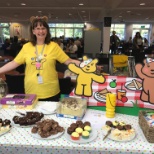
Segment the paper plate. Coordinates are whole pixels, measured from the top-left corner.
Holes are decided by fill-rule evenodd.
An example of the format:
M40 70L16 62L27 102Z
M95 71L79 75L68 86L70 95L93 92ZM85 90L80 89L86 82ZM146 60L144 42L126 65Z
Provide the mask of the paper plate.
M106 137L108 138L115 141L122 142L127 142L133 140L136 136L136 132L134 132L134 133L126 138L122 139L119 139L115 137L111 134L110 134ZM106 130L102 130L104 137L107 133L107 131Z
M59 137L63 135L64 131L62 132L61 132L55 135L52 135L46 138L42 138L38 133L35 134L31 133L31 136L37 139L44 140L51 140Z
M38 106L37 111L40 112L41 112L46 115L53 114L55 114L57 110L57 109L59 106L59 102L41 102L41 105Z

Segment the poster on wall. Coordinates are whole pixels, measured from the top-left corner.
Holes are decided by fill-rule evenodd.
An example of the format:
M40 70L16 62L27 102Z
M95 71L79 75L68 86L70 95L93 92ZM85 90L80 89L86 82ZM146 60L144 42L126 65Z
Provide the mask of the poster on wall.
M13 31L14 32L13 35L16 36L21 37L21 31L22 29L20 25L15 25Z
M106 98L107 94L111 93L116 94L117 98L116 99L116 106L131 107L147 108L154 109L154 76L154 59L152 58L148 58L144 59L143 64L139 63L135 65L135 69L138 77L116 76L107 75L99 74L96 73L97 64L98 60L96 59L89 59L88 57L84 56L83 57L82 61L79 66L74 65L76 64L70 63L68 66L69 70L75 74L76 74L76 86L72 92L71 91L70 96L81 97L86 97L88 101L88 106L106 106Z

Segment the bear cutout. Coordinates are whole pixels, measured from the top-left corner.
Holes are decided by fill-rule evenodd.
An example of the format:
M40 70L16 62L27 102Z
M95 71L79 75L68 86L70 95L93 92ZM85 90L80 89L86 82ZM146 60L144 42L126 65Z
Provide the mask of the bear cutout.
M92 90L92 82L94 81L99 83L103 83L105 82L105 78L101 75L98 75L95 73L97 68L97 65L96 65L98 61L97 59L91 60L93 59L88 59L87 56L83 56L83 62L80 63L80 66L76 66L74 63L70 63L68 66L69 70L76 74L77 74L77 78L76 80L77 82L74 93L77 95L90 97L90 95L91 97L93 93Z
M150 102L148 103L154 104L154 59L150 58L146 58L143 62L143 66L142 64L136 64L135 68L136 70L136 72L138 76L142 81L142 88L143 86L141 93L140 99L145 102Z

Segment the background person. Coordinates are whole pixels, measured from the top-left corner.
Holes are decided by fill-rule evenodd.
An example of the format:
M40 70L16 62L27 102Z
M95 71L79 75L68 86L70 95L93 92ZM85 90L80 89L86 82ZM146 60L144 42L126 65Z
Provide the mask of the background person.
M116 34L116 31L113 31L111 36L110 37L110 44L111 54L116 54L118 47L120 43L120 39L119 38Z

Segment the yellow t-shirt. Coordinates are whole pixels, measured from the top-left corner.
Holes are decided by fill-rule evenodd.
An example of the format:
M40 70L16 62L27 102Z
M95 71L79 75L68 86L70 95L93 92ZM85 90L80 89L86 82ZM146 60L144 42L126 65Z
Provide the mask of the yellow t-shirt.
M38 55L42 52L43 46L44 46L44 48L42 56L40 71L36 66L36 62L37 58L36 51L35 45L34 47L30 42L28 43L26 43L21 50L14 60L16 62L19 64L26 64L25 75L24 86L25 84L25 93L28 94L37 94L37 97L40 98L46 98L51 97L59 93L60 91L59 89L58 74L55 67L56 63L56 61L59 61L60 63L64 63L65 61L69 59L69 58L64 52L58 45L57 43L51 42L47 46L47 43L45 46L43 45L37 45ZM38 83L38 75L37 77L38 72L43 79L43 83L41 84Z

